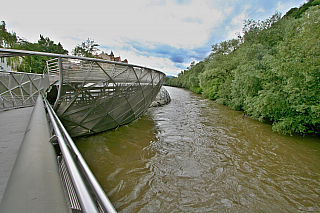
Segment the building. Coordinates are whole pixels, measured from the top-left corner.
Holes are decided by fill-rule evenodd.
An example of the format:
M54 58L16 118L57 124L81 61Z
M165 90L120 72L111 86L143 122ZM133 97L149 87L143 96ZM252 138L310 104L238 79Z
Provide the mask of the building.
M0 70L3 71L12 71L12 67L9 65L7 65L7 61L6 58L0 58Z
M111 51L110 55L109 55L103 51L101 51L103 52L98 55L96 55L96 57L102 59L112 61L120 62L124 63L128 63L128 60L126 59L125 58L122 62L120 56L116 57L114 57L114 55L112 51Z

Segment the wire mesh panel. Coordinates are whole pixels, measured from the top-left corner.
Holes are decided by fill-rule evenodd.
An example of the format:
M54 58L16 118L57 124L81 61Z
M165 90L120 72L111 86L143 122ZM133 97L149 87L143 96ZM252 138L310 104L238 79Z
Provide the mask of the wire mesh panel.
M109 63L105 61L101 61L61 58L61 64L62 82L58 84L60 92L59 97L55 103L55 111L67 129L70 135L74 137L88 134L92 134L114 128L118 126L126 124L134 120L144 113L158 93L160 89L165 76L163 73L151 69L139 67L132 65ZM50 82L55 82L58 78L57 66L59 65L58 58L47 63Z
M35 105L36 100L38 95L40 91L44 91L49 86L48 75L43 75L31 73L16 72L0 71L0 111L15 108L31 106Z

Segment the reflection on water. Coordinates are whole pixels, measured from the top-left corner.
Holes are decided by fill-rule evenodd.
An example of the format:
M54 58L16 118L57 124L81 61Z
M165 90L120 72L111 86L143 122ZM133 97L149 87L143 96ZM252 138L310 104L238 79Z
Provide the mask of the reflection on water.
M152 108L140 119L126 126L93 136L75 139L78 147L117 210L121 212L296 212L320 212L320 137L284 136L272 132L270 125L260 123L244 116L241 112L234 111L182 89L167 87L172 99L169 105L157 108Z

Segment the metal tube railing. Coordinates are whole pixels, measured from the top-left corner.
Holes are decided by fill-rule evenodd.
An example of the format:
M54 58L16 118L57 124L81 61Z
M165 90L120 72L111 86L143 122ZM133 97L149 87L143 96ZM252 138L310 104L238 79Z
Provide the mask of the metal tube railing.
M57 124L56 119L53 114L54 114L54 112L51 107L48 103L49 102L45 101L46 106L48 110L48 114L50 118L51 122L57 138L61 152L64 158L65 158L66 164L68 169L79 200L83 212L89 212L87 213L96 212L98 213L98 210L87 188L86 187L84 182L78 169L68 148L59 129L59 125Z
M58 212L63 213L71 213L63 188L63 183L59 174L59 169L57 163L57 159L56 152L53 145L50 142L50 128L42 97L39 95L37 99L35 107L32 109L32 113L25 116L29 118L28 126L24 128L25 130L23 138L12 138L10 142L13 143L21 143L19 150L13 166L8 172L10 172L10 176L7 182L3 182L3 177L1 180L5 187L5 190L0 203L0 213L17 212L39 212L54 213ZM19 112L14 111L10 113L14 117L19 116ZM1 170L1 175L6 172ZM1 131L0 137L4 136ZM26 124L23 124L20 128ZM3 141L3 137L0 140Z
M77 159L86 177L92 188L92 190L95 194L101 206L105 212L116 213L116 211L108 198L88 166L85 161L72 139L64 127L56 114L53 110L51 106L45 98L45 103L49 113L50 118L53 124L54 129L56 132L60 148L64 156L73 181L82 207L86 208L86 212L97 212L96 206L93 207L94 203L91 196L88 191L84 186L84 184L79 172L74 162L70 152L63 139L62 134L66 137L67 140L73 152L77 157ZM60 128L62 132L60 132Z
M110 64L122 65L127 66L133 66L139 68L144 68L158 72L163 73L159 71L151 68L149 68L142 66L113 61L105 60L104 59L92 58L82 57L70 55L65 55L52 53L42 52L30 51L24 50L10 49L0 48L0 58L3 57L25 56L34 55L44 56L56 58L60 58L77 59L91 61L102 62Z

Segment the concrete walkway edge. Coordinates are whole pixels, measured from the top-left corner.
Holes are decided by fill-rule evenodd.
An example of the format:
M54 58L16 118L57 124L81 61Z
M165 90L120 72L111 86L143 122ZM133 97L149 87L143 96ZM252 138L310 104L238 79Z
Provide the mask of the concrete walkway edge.
M26 108L22 108L6 111L1 111L0 114L0 201L1 201L3 194L15 161L19 151L21 143L23 139L32 111L33 111L33 107L28 107Z

